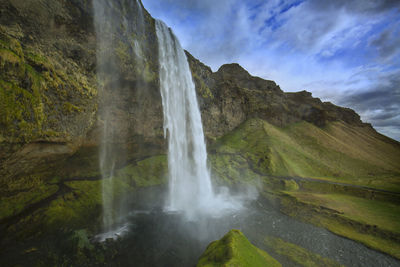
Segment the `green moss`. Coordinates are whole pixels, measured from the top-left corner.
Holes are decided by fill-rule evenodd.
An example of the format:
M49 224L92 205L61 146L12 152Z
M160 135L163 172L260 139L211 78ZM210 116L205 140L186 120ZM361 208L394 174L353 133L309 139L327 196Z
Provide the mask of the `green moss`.
M5 49L0 49L0 63L1 67L4 67L5 64L9 63L13 65L18 64L21 62L21 58L13 52L9 50Z
M158 156L152 157L137 162L136 165L129 165L116 172L115 178L123 180L130 185L134 187L141 187L158 185L163 184L166 182L165 174L167 170L167 159L165 155Z
M85 249L85 248L90 250L94 249L94 248L93 244L89 240L87 231L85 229L81 229L73 232L72 236L69 238L71 239L77 243L77 247L80 249Z
M74 104L68 102L64 102L63 105L63 109L65 113L70 113L77 112L79 113L83 111L83 109L74 105Z
M96 224L96 218L99 218L102 203L101 186L101 181L72 181L65 184L72 189L72 191L59 197L51 202L48 207L44 212L45 216L43 223L51 229L62 226L71 229L87 228L89 223Z
M284 182L285 190L290 191L297 191L299 189L299 185L295 182L297 181L291 180L284 180Z
M99 217L103 202L108 200L112 203L119 204L120 197L130 195L139 187L153 186L162 184L166 182L164 175L167 169L167 165L166 156L160 155L142 160L116 171L116 174L113 179L90 181L82 180L65 182L65 184L71 191L52 201L49 206L45 211L45 223L51 228L62 225L71 229L76 229L89 227L88 223ZM109 183L111 189L102 194L102 185Z
M115 52L117 56L121 62L125 62L126 63L131 57L129 53L129 46L125 43L123 41L119 41L118 44L119 45L115 48Z
M238 153L245 157L250 163L253 170L265 173L271 173L271 159L270 154L271 152L269 143L265 133L261 126L262 126L262 121L256 120L249 120L240 126L234 131L219 139L217 143L217 152L222 153Z
M208 98L213 99L214 97L214 96L211 91L209 87L204 83L203 79L202 79L194 72L192 72L192 76L194 80L194 81L198 88L197 89L202 97L204 98Z
M228 185L231 185L239 183L252 183L256 184L262 177L251 170L246 159L238 154L213 154L209 156L209 158L213 171L213 175L217 183Z
M0 31L0 38L1 36L0 43L0 48L12 51L12 52L18 56L18 57L23 58L24 54L20 43L17 39L9 37L4 34L5 29L1 28Z
M28 50L25 52L25 56L26 62L27 64L38 69L46 70L50 70L54 69L54 68L51 63L51 60L40 54L30 50Z
M49 121L48 117L56 117L60 111L71 114L78 113L84 111L89 99L96 95L97 91L88 81L87 75L77 70L78 66L73 62L67 65L62 66L59 61L54 59L58 55L47 56L42 53L38 47L22 47L18 40L9 36L5 30L1 27L0 32L0 96L2 100L0 104L0 133L7 142L28 142L40 138L49 138L49 132L55 132L54 125L60 124L58 120ZM72 99L75 100L70 103L65 100ZM56 136L62 136L58 132Z
M12 83L0 80L0 96L3 101L0 104L2 111L0 114L0 122L6 126L4 130L12 134L16 134L18 129L18 136L24 140L29 140L35 136L40 135L42 124L45 119L44 107L40 97L40 93L37 89L32 92L23 89ZM31 117L33 113L34 119L33 121ZM16 123L17 127L14 127Z
M326 258L314 253L307 250L301 247L289 242L287 242L279 238L271 237L267 237L264 241L267 246L274 251L279 254L285 256L295 263L305 267L316 267L321 266L332 267L336 267L343 266L338 263L330 259Z
M259 266L280 266L282 265L264 251L252 245L244 235L238 230L230 230L222 239L211 243L201 257L197 265L198 267L226 266L239 266L243 267L250 266L248 267Z
M46 198L52 195L58 190L58 186L52 185L41 184L41 185L26 189L26 191L21 191L14 194L10 196L1 196L0 199L1 204L0 207L0 220L11 216L16 215L22 211L29 206L38 202L41 200Z
M150 63L145 63L145 66L141 74L141 75L143 79L146 83L150 83L153 82L158 79L158 72L153 69L149 64Z

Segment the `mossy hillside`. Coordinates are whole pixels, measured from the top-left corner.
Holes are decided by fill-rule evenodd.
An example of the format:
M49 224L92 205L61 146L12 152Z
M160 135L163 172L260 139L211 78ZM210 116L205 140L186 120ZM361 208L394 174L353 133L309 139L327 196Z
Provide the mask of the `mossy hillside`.
M268 194L280 194L280 191L284 190L288 190L288 188L294 189L299 186L293 181L287 181L283 178L264 175L254 171L248 161L244 157L239 154L218 154L209 154L209 158L212 174L213 183L222 186L228 186L233 191L239 190L239 192L250 185L259 191Z
M264 251L252 245L248 239L238 230L231 230L221 239L211 243L201 257L197 265L198 267L215 266L239 266L243 267L250 266L248 267L259 266L281 266L281 264Z
M26 190L19 190L13 193L9 192L7 195L3 194L0 197L0 221L5 218L13 216L18 214L24 210L25 208L46 198L54 194L58 189L57 185L42 184L31 188L26 188Z
M69 214L69 221L66 225L75 227L72 229L78 229L84 226L87 227L87 223L91 221L98 216L101 209L103 198L112 197L115 203L118 203L118 198L122 196L128 196L134 193L138 188L161 185L167 182L164 175L167 169L167 165L166 156L162 155L152 157L129 164L117 171L113 180L113 192L112 196L102 196L101 186L102 180L92 181L73 181L64 183L73 190L66 196L60 197L50 205L46 213L51 224L57 224L63 221L65 214Z
M167 157L164 155L160 155L158 156L150 157L146 159L139 161L134 165L129 165L123 168L117 172L116 177L117 179L121 179L125 181L130 185L134 187L143 187L161 185L167 182L166 178L167 168Z
M348 183L338 183L334 181L330 181L327 179L319 179L296 177L275 177L283 180L288 184L289 180L293 181L297 184L297 188L292 188L286 187L285 191L294 191L300 189L302 192L328 194L340 194L363 198L373 200L383 201L396 203L400 203L399 193L388 191L383 190L375 189L371 187L367 187L355 185Z
M66 231L80 229L87 229L90 233L101 227L100 215L101 215L103 197L112 197L113 201L116 205L122 201L130 201L129 196L135 196L135 191L140 188L165 184L166 180L164 175L167 169L167 161L165 155L160 155L141 160L127 165L116 171L116 174L112 181L113 185L113 196L102 196L102 179L94 180L81 180L77 177L67 180L54 179L55 184L50 180L42 185L45 195L38 186L28 192L31 195L19 195L2 199L2 214L6 220L14 217L19 218L16 223L10 226L8 230L21 238L43 234L62 229ZM19 212L26 209L45 198L49 198L47 202L43 203L27 214L25 214L21 217ZM7 207L12 207L13 214L11 213Z
M299 201L318 206L322 206L337 211L339 215L366 225L372 225L378 228L396 233L400 235L400 206L397 204L384 201L373 200L341 194L323 194L299 192L286 192L295 197Z
M6 177L0 177L0 198L1 202L0 211L0 221L8 217L16 216L26 208L52 195L58 190L58 186L46 179L50 172L38 170L37 172L23 175L17 179L9 179Z
M393 227L397 229L396 222L392 221L394 215L388 213L393 212L397 212L397 208L386 204L382 207L382 203L373 203L376 201L360 199L356 201L352 200L350 208L356 206L356 209L360 209L367 212L366 215L349 212L344 216L345 212L325 207L329 205L318 205L314 199L312 204L308 195L306 200L295 197L293 191L285 196L280 196L279 201L281 210L288 215L309 223L325 228L334 233L362 243L371 248L388 254L400 259L400 250L399 237L398 233L391 232L391 231L379 228L376 224L385 225L384 227ZM380 216L384 214L382 219L376 220L375 216ZM345 199L349 196L340 196ZM370 201L366 205L365 201ZM366 222L374 224L367 224ZM346 207L341 207L347 209Z
M68 65L61 65L56 55L49 56L42 53L39 47L21 45L20 41L8 35L6 27L0 27L0 95L1 103L0 120L1 128L0 133L3 137L3 141L14 142L28 142L39 138L46 139L57 137L66 137L70 134L78 134L68 130L66 125L62 125L62 122L67 122L69 117L79 116L84 112L93 110L95 104L91 99L96 96L97 92L86 76L80 73L76 64L72 62Z
M390 189L396 191L400 190L399 183L400 174L396 162L400 161L400 149L390 148L392 144L388 138L383 140L368 129L364 129L363 136L368 137L369 142L375 149L362 149L356 139L361 137L350 135L359 129L358 128L340 123L331 123L325 129L306 122L295 123L284 128L279 128L259 119L252 119L245 122L232 132L217 140L211 149L217 153L228 154L238 153L248 160L253 170L265 174L277 176L300 176L375 187L385 189ZM374 158L375 153L385 154L385 162ZM351 136L344 139L344 134L338 134L336 130L338 127Z
M44 211L43 223L50 229L62 228L65 229L76 229L85 228L89 225L98 226L100 222L99 219L99 215L101 212L102 203L101 186L101 181L77 181L65 182L65 186L70 190L49 203L48 207ZM119 189L120 184L117 183Z
M293 262L301 266L308 267L316 267L320 266L333 267L339 267L343 265L341 265L335 261L328 258L325 258L318 254L312 252L302 247L292 243L288 242L276 237L269 236L264 239L265 245L278 254L285 256Z

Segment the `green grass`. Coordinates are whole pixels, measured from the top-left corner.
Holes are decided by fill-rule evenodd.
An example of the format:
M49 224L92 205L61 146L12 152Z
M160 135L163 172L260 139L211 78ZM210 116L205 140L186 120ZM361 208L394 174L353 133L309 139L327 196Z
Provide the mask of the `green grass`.
M362 243L367 246L371 248L388 254L400 260L400 244L397 242L383 238L364 233L361 233L357 231L350 225L343 224L331 219L326 218L322 217L309 218L313 221L318 225L322 226L334 233L348 238Z
M370 200L344 195L338 195L334 194L322 196L322 194L316 194L300 192L285 192L287 196L281 196L280 201L282 211L291 216L307 222L327 229L334 233L362 243L369 247L391 255L396 258L400 259L400 243L397 241L399 237L399 225L398 221L399 211L399 207L393 204L375 200Z
M400 192L400 144L392 139L382 136L369 127L352 126L341 122L329 122L323 129L306 122L295 123L281 129L260 119L250 119L228 134L218 139L211 149L214 153L209 158L215 174L228 184L247 182L262 181L262 194L274 199L280 199L282 211L289 215L325 228L335 233L360 242L372 248L399 258L400 245L397 241L400 231L400 210L396 194L386 194L351 186L356 185L364 186L396 192ZM278 177L289 177L291 176L305 177L325 181L329 183L310 180L286 180ZM338 186L328 182L338 182L351 185L349 186Z
M289 194L293 195L302 202L310 203L315 205L322 206L335 210L341 213L341 216L369 225L376 225L378 228L394 232L400 234L400 206L397 204L381 201L374 200L339 194L321 194L297 192L290 192Z
M251 119L244 123L232 132L219 139L213 147L217 154L239 154L249 161L253 170L275 176L298 176L366 186L400 192L400 143L380 135L370 128L352 126L339 122L333 122L322 128L306 122L295 123L284 128L279 128L259 119Z
M331 259L325 258L318 254L312 252L302 247L275 237L269 236L265 238L264 243L271 249L276 253L284 256L288 258L293 262L299 265L306 267L316 267L320 266L331 267L338 267L342 265Z
M278 262L267 253L251 244L245 236L238 230L231 230L221 239L211 243L201 257L196 267L212 267L223 266L230 267L238 266L242 267L267 266L276 267L282 265Z

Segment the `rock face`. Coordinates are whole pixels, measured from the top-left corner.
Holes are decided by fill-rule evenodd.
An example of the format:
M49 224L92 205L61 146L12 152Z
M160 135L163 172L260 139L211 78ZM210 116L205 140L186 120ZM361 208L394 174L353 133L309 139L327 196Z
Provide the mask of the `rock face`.
M102 101L104 94L119 95L114 98L114 115L115 140L123 140L124 144L118 144L128 150L126 158L138 156L144 157L147 152L151 154L164 150L164 142L162 134L162 112L158 81L158 63L154 19L144 10L144 29L142 33L134 32L138 10L132 1L116 1L110 7L121 21L120 26L111 33L113 45L107 49L115 55L119 76L118 86L114 86L113 73L108 74L106 81L102 81L103 91L99 92L96 76L96 56L97 44L94 26L92 1L65 1L6 0L0 2L0 167L0 187L6 187L10 180L35 172L42 166L55 166L82 148L92 147L95 162L103 120L97 109L105 104ZM135 46L138 41L143 48L140 56L144 58L142 65L135 61Z
M294 93L284 93L275 82L251 76L247 71L237 64L228 64L221 66L217 72L213 73L209 67L203 64L192 56L187 51L187 55L193 73L193 77L198 91L198 95L203 117L203 122L207 137L213 139L222 135L232 130L249 118L260 118L269 122L274 125L282 127L292 123L304 120L312 123L318 126L323 126L329 121L343 121L347 123L359 126L370 126L361 122L359 115L350 109L338 107L328 102L322 102L320 99L312 97L311 93L305 91Z

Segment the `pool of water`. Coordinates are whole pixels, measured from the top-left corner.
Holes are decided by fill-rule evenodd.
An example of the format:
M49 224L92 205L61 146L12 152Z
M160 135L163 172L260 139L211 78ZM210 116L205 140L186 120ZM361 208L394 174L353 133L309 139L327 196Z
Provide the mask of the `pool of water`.
M219 239L231 229L240 229L248 238L254 244L268 252L285 266L297 266L293 262L282 256L276 254L265 246L263 241L266 236L273 236L298 245L320 255L334 260L346 266L400 266L400 262L388 255L370 249L363 245L353 241L336 235L322 228L301 222L283 214L277 210L264 199L259 198L246 204L244 208L239 211L232 212L220 217L206 217L198 218L194 221L188 221L181 214L164 212L161 206L138 206L133 208L125 223L115 229L125 229L120 240L122 244L118 259L119 263L124 266L195 266L199 258L211 241Z

